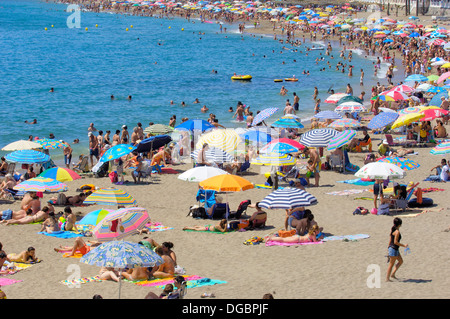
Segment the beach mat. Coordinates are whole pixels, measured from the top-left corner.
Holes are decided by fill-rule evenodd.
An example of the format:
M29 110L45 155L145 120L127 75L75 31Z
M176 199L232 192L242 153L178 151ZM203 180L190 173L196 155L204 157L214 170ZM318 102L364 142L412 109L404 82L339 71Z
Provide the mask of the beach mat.
M35 264L27 264L23 263L13 262L14 266L15 266L14 269L9 269L0 275L0 276L4 276L11 275L15 274L25 269L32 267Z
M169 227L165 226L160 223L156 222L154 223L152 222L147 224L146 223L145 228L150 232L156 232L168 230L174 229L173 227Z
M216 280L204 277L194 275L188 276L190 275L183 275L186 282L186 288L194 288L199 287L226 283L226 281ZM129 281L134 284L141 286L149 286L163 289L166 284L174 284L174 278L162 278L158 279L156 278L151 280L135 281ZM124 281L128 281L125 279Z
M265 246L293 246L306 245L321 244L324 242L322 241L313 242L295 243L285 243L273 241L270 240L266 242Z
M104 280L100 279L100 276L91 276L93 277L88 277L71 280L66 280L59 282L61 283L68 286L73 286L87 283L94 282L101 282Z
M11 285L15 283L21 282L24 280L18 280L7 278L0 278L0 287L3 286Z
M354 184L352 185L366 186L373 185L374 183L374 181L364 181L360 179L349 179L351 180L337 181L339 183Z
M359 194L368 191L367 189L361 189L363 190L357 189L348 189L350 190L337 191L326 193L328 195L349 196L347 195Z
M272 186L263 184L254 184L255 189L256 188L267 189L272 189ZM279 185L278 189L282 189L285 187L280 187Z
M45 232L38 232L38 234L42 234L50 237L54 237L64 239L66 239L78 237L82 237L84 236L80 233L78 233L70 231L62 231L58 232L49 233Z
M332 236L324 237L323 240L324 242L331 241L355 241L357 240L369 238L370 236L366 234L355 234L357 235L352 235L336 236Z
M194 230L184 229L183 231L189 232L204 233L222 234L227 234L232 232L236 232L233 230L228 230L225 232L221 232L216 230L214 231L198 231Z

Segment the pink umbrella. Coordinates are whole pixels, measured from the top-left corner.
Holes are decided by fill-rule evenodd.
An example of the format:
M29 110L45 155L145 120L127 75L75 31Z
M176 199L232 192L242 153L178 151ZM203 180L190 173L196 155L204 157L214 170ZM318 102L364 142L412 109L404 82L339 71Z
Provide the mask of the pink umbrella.
M425 114L425 117L421 118L420 121L430 121L436 118L444 116L449 114L449 111L442 109L430 109L422 111L423 114Z
M390 91L398 91L406 93L410 93L414 91L415 90L411 87L407 85L403 84L399 85L391 89Z
M450 77L450 72L446 72L444 73L438 78L437 83L438 84L442 83L443 82L448 78Z
M384 95L393 98L395 101L400 100L404 100L408 99L408 96L404 93L400 91L392 91L393 90L385 92L384 92L379 95Z

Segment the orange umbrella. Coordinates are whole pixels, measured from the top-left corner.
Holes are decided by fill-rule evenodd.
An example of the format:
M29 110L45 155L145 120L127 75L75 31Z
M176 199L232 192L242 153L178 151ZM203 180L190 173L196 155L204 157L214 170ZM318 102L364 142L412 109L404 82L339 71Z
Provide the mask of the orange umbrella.
M253 184L249 181L239 176L230 174L223 174L221 175L213 176L199 183L199 186L206 190L213 190L221 192L232 192L243 191L254 188Z

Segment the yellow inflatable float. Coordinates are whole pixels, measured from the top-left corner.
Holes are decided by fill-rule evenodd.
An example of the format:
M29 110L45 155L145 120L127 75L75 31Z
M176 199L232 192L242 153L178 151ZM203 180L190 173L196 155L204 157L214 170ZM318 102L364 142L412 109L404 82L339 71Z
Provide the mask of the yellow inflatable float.
M283 79L274 79L274 82L283 82Z
M237 80L246 81L250 81L252 78L252 76L250 75L233 75L231 78L231 80Z
M299 80L296 78L285 78L284 80L288 82L296 82Z

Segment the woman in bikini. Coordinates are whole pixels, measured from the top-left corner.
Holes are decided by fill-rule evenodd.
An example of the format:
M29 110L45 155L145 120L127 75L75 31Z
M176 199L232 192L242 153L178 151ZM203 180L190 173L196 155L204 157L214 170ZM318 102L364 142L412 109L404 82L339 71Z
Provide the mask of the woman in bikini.
M298 234L288 237L287 237L270 236L266 238L266 242L269 241L274 241L284 243L302 243L313 242L317 242L316 236L320 233L319 227L317 225L313 225L309 230L308 234L303 236L297 235Z
M40 232L44 232L51 233L60 232L61 230L58 219L56 217L54 212L51 212L48 214L48 218L43 222Z
M62 246L53 249L57 252L69 252L67 256L68 257L74 256L76 252L82 255L88 254L87 253L92 249L90 248L98 246L102 243L100 242L92 241L88 241L89 245L83 241L84 240L80 237L76 237L75 242L73 246Z
M30 247L25 251L24 251L19 254L10 254L6 257L12 262L27 263L34 263L39 261L39 260L35 255L35 249L34 247Z
M205 231L209 231L214 232L212 231L226 232L227 230L227 221L226 219L222 219L217 225L196 226L190 227L184 227L183 230Z

